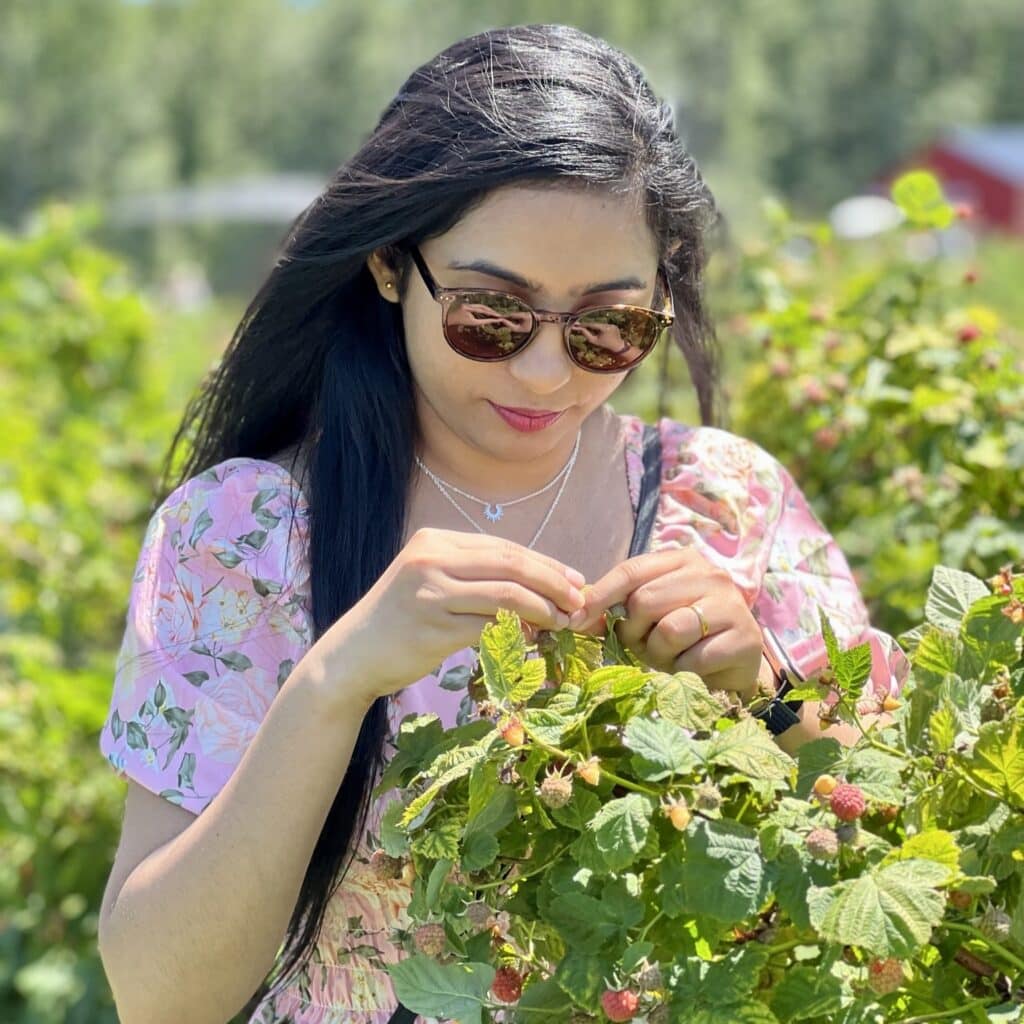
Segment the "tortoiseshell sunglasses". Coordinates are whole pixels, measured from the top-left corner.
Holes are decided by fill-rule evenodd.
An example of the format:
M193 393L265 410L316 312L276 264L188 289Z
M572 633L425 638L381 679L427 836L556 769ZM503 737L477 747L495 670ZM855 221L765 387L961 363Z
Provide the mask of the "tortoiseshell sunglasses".
M476 288L441 288L426 265L417 247L406 246L433 298L442 306L443 333L450 347L470 360L493 362L510 358L523 350L535 336L540 322L562 322L565 348L572 361L584 370L596 373L621 373L638 365L654 348L664 332L675 320L670 286L662 265L657 269L666 307L663 311L626 304L590 307L573 314L535 309L514 294L496 290Z

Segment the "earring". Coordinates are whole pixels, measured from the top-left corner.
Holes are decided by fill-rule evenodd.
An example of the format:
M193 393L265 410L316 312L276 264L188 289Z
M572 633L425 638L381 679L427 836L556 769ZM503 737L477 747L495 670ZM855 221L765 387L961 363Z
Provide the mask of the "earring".
M389 281L388 283L387 281L385 287L389 289L393 287L393 283Z

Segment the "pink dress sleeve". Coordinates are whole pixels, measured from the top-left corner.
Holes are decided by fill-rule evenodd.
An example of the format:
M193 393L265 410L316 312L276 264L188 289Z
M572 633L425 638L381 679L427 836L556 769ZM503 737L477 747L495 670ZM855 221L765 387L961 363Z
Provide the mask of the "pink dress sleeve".
M821 632L818 605L824 610L843 650L868 641L872 656L872 669L861 696L872 704L888 695L898 696L905 682L910 666L905 653L894 638L870 625L868 612L843 552L818 518L788 470L769 455L776 468L780 501L770 503L779 508L779 515L765 537L766 558L761 584L751 609L758 622L774 631L796 668L808 679L828 661Z
M133 577L123 639L116 663L111 705L100 735L100 751L119 774L198 815L229 779L283 683L309 647L311 634L306 556L307 509L293 479L281 466L261 460L233 457L184 482L166 498L149 521Z

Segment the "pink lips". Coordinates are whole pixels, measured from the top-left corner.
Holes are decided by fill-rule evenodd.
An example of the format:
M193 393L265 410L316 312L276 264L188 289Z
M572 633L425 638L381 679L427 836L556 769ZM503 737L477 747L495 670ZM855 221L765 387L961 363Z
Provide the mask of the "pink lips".
M555 422L563 414L564 410L544 415L539 415L532 413L528 415L529 410L520 410L504 407L491 402L492 407L507 423L515 429L522 432L531 432L541 430Z

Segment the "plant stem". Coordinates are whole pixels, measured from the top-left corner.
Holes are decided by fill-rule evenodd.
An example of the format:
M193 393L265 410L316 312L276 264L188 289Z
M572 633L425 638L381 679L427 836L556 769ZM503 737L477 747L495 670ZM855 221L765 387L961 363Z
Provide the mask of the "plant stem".
M547 861L536 867L531 871L519 875L512 879L504 878L491 882L479 884L474 887L477 891L492 889L505 884L516 884L549 869L552 864L557 863L562 854L570 847L571 843L561 848L552 856L551 860Z
M940 927L963 932L984 943L995 952L1000 955L1019 970L1024 971L1024 961L1019 958L996 941L986 936L973 926L965 924L943 921Z
M664 916L664 911L659 910L651 920L644 928L636 942L644 942L649 931L658 920Z
M929 1024L933 1021L957 1016L977 1007L991 1005L998 1002L998 998L982 998L974 1000L962 1006L936 1013L932 1011L925 1015L920 1015L901 1019L893 1024Z
M616 775L610 771L602 764L600 770L602 774L615 783L627 789L657 798L660 794L656 791L639 785ZM537 739L527 731L533 741L540 747L557 757L571 763L574 755Z

